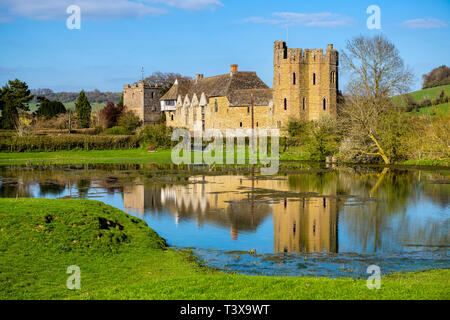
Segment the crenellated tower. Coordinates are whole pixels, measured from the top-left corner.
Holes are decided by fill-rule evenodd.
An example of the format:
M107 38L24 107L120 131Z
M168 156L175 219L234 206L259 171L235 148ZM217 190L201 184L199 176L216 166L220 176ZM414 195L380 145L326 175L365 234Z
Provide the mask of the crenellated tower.
M286 125L290 118L300 119L309 121L318 119L321 115L326 114L336 118L337 110L338 74L338 62L339 60L338 51L334 50L332 44L328 44L325 55L322 49L289 49L284 41L275 41L274 46L274 73L273 84L274 110L273 110L275 125L280 128Z

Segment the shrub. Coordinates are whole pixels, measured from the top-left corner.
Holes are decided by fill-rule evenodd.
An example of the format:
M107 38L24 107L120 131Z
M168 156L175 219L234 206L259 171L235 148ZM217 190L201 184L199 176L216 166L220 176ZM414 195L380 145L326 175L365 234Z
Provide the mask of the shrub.
M33 129L35 132L49 129L54 130L69 130L69 118L71 123L71 129L81 128L81 125L77 118L72 115L68 113L63 113L58 115L52 119L47 119L44 117L40 117L36 118L34 122Z
M130 111L126 111L122 113L123 114L119 117L118 124L120 126L126 128L127 131L128 129L128 132L134 132L140 125L141 127L141 121L138 116L135 115L134 112Z
M286 130L289 136L292 137L301 137L306 133L308 125L308 123L304 121L292 119L290 119L287 125Z
M167 127L163 124L158 124L154 125L145 126L140 133L138 140L141 147L144 147L152 150L158 148L162 148L166 149L171 147L172 143L171 139L172 129Z
M419 107L422 108L428 107L432 106L432 103L430 99L426 98L425 98L419 103Z
M116 126L106 130L105 133L107 135L129 135L133 133L128 130L128 129L122 126Z
M99 122L102 127L107 129L112 127L117 126L118 120L123 111L123 107L119 105L115 106L113 102L108 102L108 103L99 113Z
M49 119L53 118L62 113L66 113L66 109L65 107L61 102L57 101L50 101L44 97L38 97L39 105L39 106L36 112L37 116L42 117L46 117L44 118Z
M0 151L20 152L33 151L44 151L79 150L102 150L125 149L129 149L138 147L137 138L133 136L119 136L77 135L40 136L32 135L20 137L16 136L0 139Z
M340 140L341 138L337 128L336 120L327 116L323 116L318 120L310 122L310 129L306 138L305 145L306 149L310 154L312 160L325 160L326 157L334 155L338 152Z
M440 90L436 95L435 99L433 101L433 105L438 105L447 102L447 99L445 95L445 91L444 90Z
M407 95L402 96L402 98L405 104L406 110L408 112L410 112L414 110L418 109L419 106L416 100L409 94L405 94Z

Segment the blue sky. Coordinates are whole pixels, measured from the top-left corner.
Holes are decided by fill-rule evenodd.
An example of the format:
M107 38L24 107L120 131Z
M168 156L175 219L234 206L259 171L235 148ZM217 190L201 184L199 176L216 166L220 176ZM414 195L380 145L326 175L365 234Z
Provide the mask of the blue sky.
M430 1L327 1L280 0L276 1L238 0L8 0L0 0L0 85L4 84L9 79L18 78L27 82L31 88L48 88L58 91L71 91L99 89L105 91L121 91L123 84L140 80L142 66L147 76L155 71L177 72L190 76L200 73L209 76L229 72L230 64L237 63L240 70L256 71L268 85L272 87L273 41L287 39L286 25L289 25L289 47L302 48L325 48L328 43L333 43L336 49L342 50L347 39L360 34L371 35L381 32L395 43L406 63L412 67L417 77L413 90L421 86L421 75L440 65L450 65L450 0ZM66 26L66 8L73 3L81 8L81 30L69 30ZM378 5L381 10L381 30L369 30L365 24L369 15L365 12L370 5ZM341 74L341 89L345 89L345 75Z

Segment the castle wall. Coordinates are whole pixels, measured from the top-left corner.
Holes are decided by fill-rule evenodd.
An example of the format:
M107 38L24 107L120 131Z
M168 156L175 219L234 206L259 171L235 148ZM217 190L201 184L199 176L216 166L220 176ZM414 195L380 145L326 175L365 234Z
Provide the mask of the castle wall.
M310 49L306 50L298 49L289 49L284 41L276 41L274 45L274 74L273 81L275 114L274 119L277 124L281 122L281 126L285 126L290 118L305 120L309 121L319 119L323 114L335 117L337 105L337 93L338 55L337 51L333 49L332 44L328 46L325 55L322 49ZM326 102L324 107L324 98Z
M254 106L254 122L255 128L270 128L283 130L291 119L298 119L306 121L318 120L322 115L337 117L338 68L339 53L329 44L324 54L323 49L289 49L284 41L276 41L274 45L273 76L273 102L267 106ZM166 112L167 125L173 127L181 127L193 130L205 130L213 128L223 130L228 129L251 128L251 110L247 107L232 107L227 97L210 97L207 106L201 107L198 102L201 97L179 97L175 111Z
M145 124L150 124L155 122L159 120L162 114L159 100L161 97L161 88L157 86L153 87L147 84L142 81L132 85L125 85L123 93L124 93L124 105L126 109L134 112L140 119Z
M209 98L208 105L203 107L192 103L188 105L178 103L175 112L166 112L166 124L171 127L186 128L193 130L200 130L217 129L221 130L232 129L247 129L252 128L251 115L251 107L232 107L226 97ZM272 128L273 124L271 106L254 106L254 128ZM216 110L216 102L217 104L217 113ZM204 128L203 125L203 117L204 119Z

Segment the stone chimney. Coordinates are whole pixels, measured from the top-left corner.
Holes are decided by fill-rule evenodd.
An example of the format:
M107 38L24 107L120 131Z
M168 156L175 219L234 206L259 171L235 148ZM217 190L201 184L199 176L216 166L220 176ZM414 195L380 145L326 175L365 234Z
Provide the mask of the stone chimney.
M203 79L204 75L202 74L197 74L195 78L196 82L197 81L201 79Z
M328 50L333 50L333 44L328 44L327 49Z
M235 73L238 72L238 65L236 64L232 64L231 67L231 73Z

